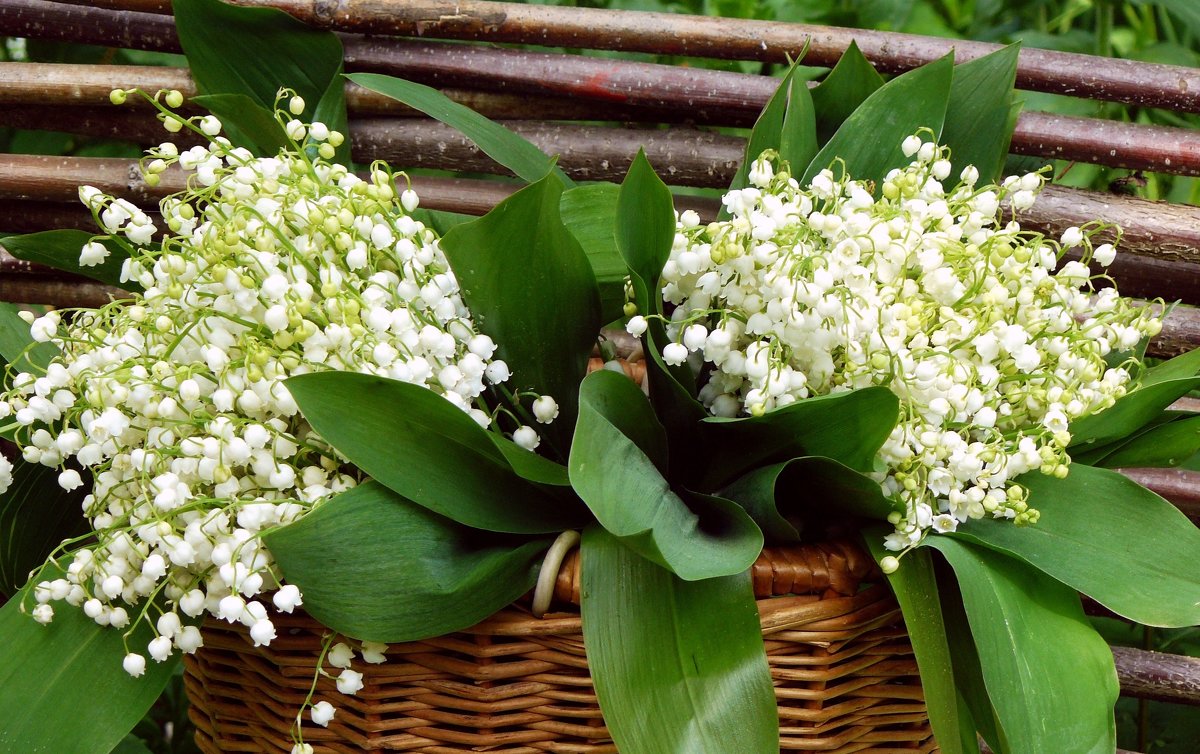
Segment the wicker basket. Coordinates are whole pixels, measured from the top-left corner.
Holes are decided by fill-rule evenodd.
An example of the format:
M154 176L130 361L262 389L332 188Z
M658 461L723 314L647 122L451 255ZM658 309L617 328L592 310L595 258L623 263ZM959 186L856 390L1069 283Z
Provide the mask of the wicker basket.
M418 642L390 645L386 665L354 664L364 675L365 688L355 696L340 696L331 680L323 677L314 700L330 699L339 710L327 729L305 722L305 738L318 752L405 751L426 754L481 751L515 754L613 752L589 677L578 610L578 561L572 553L561 570L555 594L561 611L537 619L520 602L463 632ZM935 750L912 653L895 600L884 584L862 585L862 579L877 575L873 562L855 544L836 542L764 551L752 571L778 703L783 751L866 752L930 752ZM280 636L268 647L253 647L246 628L210 619L204 626L205 648L186 658L186 684L200 749L205 753L290 751L290 728L309 691L325 628L307 615L273 615Z

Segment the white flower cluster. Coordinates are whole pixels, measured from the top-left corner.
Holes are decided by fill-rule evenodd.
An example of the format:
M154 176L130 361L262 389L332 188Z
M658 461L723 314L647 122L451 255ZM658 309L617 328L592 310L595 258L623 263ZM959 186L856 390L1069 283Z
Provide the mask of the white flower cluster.
M680 364L690 356L710 370L699 397L715 415L759 414L808 397L876 385L888 386L900 399L901 419L879 453L884 471L875 475L897 507L886 546L896 552L915 546L928 531L949 532L965 521L987 515L1032 524L1039 515L1027 505L1027 490L1011 480L1029 471L1065 476L1070 421L1105 409L1124 393L1138 362L1127 353L1162 327L1150 308L1133 305L1110 288L1093 291L1088 262L1106 266L1115 256L1111 244L1093 246L1090 237L1103 228L1099 223L1067 230L1057 242L1001 221L1000 204L1006 197L1017 210L1031 206L1044 180L1036 174L1008 178L1002 186L977 186L978 170L967 166L956 189L947 192L942 183L952 174L948 150L914 135L902 145L912 164L887 174L876 200L870 186L824 169L804 188L767 152L753 163L749 187L723 197L731 219L702 226L692 211L680 215L674 247L663 271L663 298L676 305L670 317L664 360ZM633 317L628 326L635 335L645 330L645 318ZM1083 260L1062 263L1064 253L1075 246Z
M0 418L12 417L25 460L61 469L59 483L68 490L93 481L84 505L95 539L71 554L62 577L36 584L34 618L44 623L53 620L53 601L65 600L103 625L125 628L144 620L157 636L144 651L157 660L201 646L200 632L188 621L206 614L247 625L256 644L267 645L277 635L262 597L272 591L275 608L288 613L302 602L296 586L282 584L260 537L265 530L294 521L320 500L358 484L360 476L307 426L282 381L291 376L328 368L378 375L428 387L488 427L493 418L472 404L488 385L509 379L508 366L494 357L495 343L475 328L434 232L411 216L419 201L383 164L374 165L366 180L326 160L343 137L320 123L304 124L278 116L293 143L274 157L258 159L219 136L220 124L209 116L185 121L163 107L165 121L210 137L210 143L182 151L170 142L150 151L142 166L149 180L176 163L189 174L189 190L161 202L167 233L133 205L86 186L79 193L110 240L131 250L122 276L141 285L145 292L95 310L47 314L31 323L34 340L51 342L62 351L41 374L17 373L0 401ZM81 264L102 263L108 247L96 241L81 249ZM134 650L124 664L131 675L144 673L145 657ZM553 407L544 401L534 411L547 422Z

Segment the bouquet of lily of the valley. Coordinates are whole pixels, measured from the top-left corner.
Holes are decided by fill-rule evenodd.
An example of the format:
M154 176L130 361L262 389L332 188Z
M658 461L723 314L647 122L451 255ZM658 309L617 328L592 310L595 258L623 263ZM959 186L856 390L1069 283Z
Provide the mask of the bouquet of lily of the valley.
M550 541L566 530L582 530L582 606L586 646L607 727L621 752L777 751L780 733L767 659L747 570L765 543L796 543L828 521L859 528L895 588L914 644L933 726L943 751L978 751L975 730L998 752L1112 751L1116 680L1110 653L1080 611L1080 590L1117 613L1154 626L1200 624L1190 564L1200 550L1200 532L1167 503L1104 467L1182 459L1196 444L1194 417L1164 409L1200 382L1194 353L1150 368L1141 356L1163 313L1092 285L1115 253L1097 222L1048 239L1018 225L1044 181L1037 173L996 181L1006 151L1009 120L1015 49L957 67L948 58L884 83L854 49L812 94L792 71L752 132L746 161L715 223L674 211L670 192L640 155L622 185L577 186L528 144L411 83L365 74L354 81L454 121L530 184L478 220L424 211L403 174L376 163L361 177L336 161L344 138L334 119L303 119L315 97L282 91L264 113L209 99L223 117L180 117L174 92L152 97L168 130L191 133L199 146L159 145L142 162L148 180L182 168L189 188L161 203L163 228L131 203L83 188L101 234L5 239L11 251L61 263L126 286L131 297L101 308L33 317L28 348L12 355L2 410L23 458L11 473L10 499L53 488L55 505L78 505L87 520L0 614L12 659L0 699L34 699L41 721L66 717L38 675L86 651L89 667L115 669L106 698L82 715L98 732L96 751L160 689L173 659L202 645L201 617L243 624L257 645L278 639L271 613L300 607L350 641L324 647L341 695L361 690L359 662L383 661L384 646L469 627L529 591ZM584 376L600 325L617 320L641 338L649 372L644 387L611 370ZM339 701L314 695L299 714L294 752L308 751L302 724L329 724ZM674 657L689 693L682 694L628 658ZM687 614L732 615L727 636L696 636ZM624 625L621 616L664 603L679 607L654 626ZM40 742L38 729L5 723L0 740L17 747Z

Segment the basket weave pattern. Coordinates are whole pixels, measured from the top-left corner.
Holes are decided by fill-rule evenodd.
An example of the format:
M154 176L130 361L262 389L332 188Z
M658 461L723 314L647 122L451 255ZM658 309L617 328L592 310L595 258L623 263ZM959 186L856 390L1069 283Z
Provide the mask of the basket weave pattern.
M478 751L508 754L599 754L617 751L607 734L588 672L578 611L578 565L575 553L565 562L555 591L560 611L536 619L519 603L462 632L422 641L390 645L386 665L354 664L364 675L365 687L355 696L340 695L330 678L321 678L314 700L330 699L339 710L327 729L305 721L305 739L320 752L403 751L431 754ZM767 548L752 569L768 657L777 695L783 751L866 752L932 752L934 747L912 651L894 599L883 584L861 587L861 580L874 574L874 563L852 543L832 542L784 549ZM205 647L186 659L186 683L199 746L204 753L290 751L290 729L308 693L326 629L307 615L272 615L280 636L268 647L253 647L246 628L210 619L204 626Z

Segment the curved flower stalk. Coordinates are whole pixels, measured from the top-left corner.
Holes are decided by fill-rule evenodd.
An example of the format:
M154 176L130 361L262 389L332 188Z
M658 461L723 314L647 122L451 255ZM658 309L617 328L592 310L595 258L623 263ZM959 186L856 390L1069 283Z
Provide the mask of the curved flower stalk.
M801 186L772 151L758 157L748 175L751 186L724 195L730 219L703 226L690 211L680 215L674 246L662 272L664 299L675 305L667 324L666 362L680 364L692 354L711 370L697 396L715 416L757 415L811 397L883 384L900 399L900 420L877 456L881 469L873 475L897 508L888 519L897 528L884 543L893 552L913 548L929 532L952 532L962 523L987 516L1035 524L1039 515L1016 477L1032 470L1064 478L1069 465L1070 422L1110 408L1142 370L1133 350L1162 328L1154 310L1119 297L1114 287L1096 291L1088 262L1104 268L1114 260L1114 246L1090 241L1105 226L1100 222L1066 230L1058 241L1022 230L1017 221L1003 222L1000 205L1007 198L1016 210L1030 207L1044 181L1039 174L1009 177L1001 186L978 185L978 170L966 165L954 190L942 187L952 171L949 150L915 134L902 144L911 163L886 174L878 200L867 185L835 167L820 171L808 186ZM646 319L634 317L628 330L641 335ZM1071 249L1081 258L1063 260Z
M69 490L95 480L83 506L95 533L67 555L64 577L36 584L34 618L50 623L58 600L81 609L98 623L124 629L141 620L154 625L156 637L145 647L130 647L123 666L133 676L145 671L144 651L157 661L201 646L200 632L188 622L206 613L248 626L257 645L276 638L262 596L273 590L275 607L288 613L303 601L297 587L284 584L261 535L297 519L331 495L357 486L364 478L306 424L283 382L293 376L330 368L381 376L429 388L487 427L494 417L475 404L485 387L508 380L508 366L494 356L496 344L476 328L433 231L412 216L419 199L384 164L373 165L366 180L327 160L343 137L320 122L302 123L281 108L303 112L303 101L281 90L276 116L290 143L275 156L260 158L230 144L213 115L185 120L168 109L181 103L177 92L162 93L161 117L169 132L187 128L207 138L207 145L182 150L169 142L149 151L142 167L150 183L173 164L188 172L188 189L161 202L165 231L132 204L84 186L79 195L107 234L83 247L81 265L102 263L114 241L129 252L121 275L144 292L99 309L47 314L31 322L33 338L61 349L42 374L16 373L0 403L0 413L12 420L25 461L61 469L59 484ZM553 419L555 403L544 395L533 407L540 422Z

